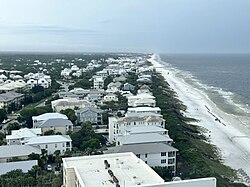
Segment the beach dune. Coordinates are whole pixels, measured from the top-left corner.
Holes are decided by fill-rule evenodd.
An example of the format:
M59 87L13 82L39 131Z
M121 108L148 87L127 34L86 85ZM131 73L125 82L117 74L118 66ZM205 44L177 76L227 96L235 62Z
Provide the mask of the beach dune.
M239 170L249 176L250 176L250 133L249 129L242 125L236 117L228 114L217 108L215 103L208 98L202 91L191 86L187 83L183 79L176 76L176 72L174 69L162 64L158 55L154 54L149 60L155 68L157 72L161 73L166 80L169 84L172 89L177 93L178 97L187 107L186 116L198 119L198 122L193 122L193 124L202 127L207 131L203 132L210 142L217 147L223 161L225 165L227 165L236 170Z

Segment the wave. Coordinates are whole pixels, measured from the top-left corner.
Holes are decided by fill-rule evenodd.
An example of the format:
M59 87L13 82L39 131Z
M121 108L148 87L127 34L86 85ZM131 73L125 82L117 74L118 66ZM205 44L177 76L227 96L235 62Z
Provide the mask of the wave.
M175 75L177 77L191 86L196 89L199 89L207 98L213 102L215 106L219 107L222 111L228 114L232 114L241 118L241 122L242 121L242 117L246 117L250 119L250 108L249 104L243 101L244 99L240 96L230 91L217 87L213 85L208 85L204 83L204 82L200 80L190 72L188 71L181 70L176 67L172 64L168 62L163 61L159 55L155 54L153 57L153 59L163 65L168 69L172 71ZM223 72L226 73L228 72Z

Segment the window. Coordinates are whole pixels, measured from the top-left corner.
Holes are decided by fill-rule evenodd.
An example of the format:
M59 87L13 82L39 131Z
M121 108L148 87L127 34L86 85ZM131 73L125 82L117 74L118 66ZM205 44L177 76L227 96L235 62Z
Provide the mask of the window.
M166 156L166 152L161 152L161 156Z
M66 144L62 143L62 147L65 147L65 145Z
M57 144L55 144L55 148L57 148Z
M140 154L136 154L137 157L140 158Z
M175 157L175 152L173 151L169 152L168 153L168 157Z
M166 159L162 159L161 161L161 165L162 164L166 163Z
M174 164L175 163L175 159L173 157L172 159L168 159L168 164Z
M45 146L46 150L48 147L47 143Z
M145 158L147 158L148 154L147 156L147 152L145 155Z

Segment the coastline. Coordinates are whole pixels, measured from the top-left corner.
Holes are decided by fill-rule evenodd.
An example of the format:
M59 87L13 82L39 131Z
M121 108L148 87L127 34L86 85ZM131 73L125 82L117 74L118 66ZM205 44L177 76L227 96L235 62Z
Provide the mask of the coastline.
M225 113L216 107L216 104L211 101L203 92L193 87L188 84L182 79L175 76L175 71L172 69L165 66L158 61L157 60L157 56L154 54L148 61L152 63L155 68L157 72L161 73L170 86L176 93L178 97L187 107L187 111L185 111L185 115L188 117L194 118L198 120L198 122L192 122L191 124L201 127L206 130L203 133L211 144L216 146L219 152L224 164L236 170L240 170L239 174L246 178L244 172L250 177L250 147L247 147L250 143L249 129L245 129L244 127L239 125L239 121L233 116Z

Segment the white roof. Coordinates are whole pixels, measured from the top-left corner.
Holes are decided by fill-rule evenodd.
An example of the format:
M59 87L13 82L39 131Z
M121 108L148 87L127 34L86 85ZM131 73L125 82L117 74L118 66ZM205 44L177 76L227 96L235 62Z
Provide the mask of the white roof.
M136 183L141 183L141 185L154 184L161 184L165 181L154 171L146 164L142 160L138 158L132 153L121 153L101 155L87 156L79 157L63 158L63 168L73 168L78 178L81 185L87 187L98 187L102 186L109 187L114 187L115 185L112 180L109 174L107 169L105 169L104 160L106 160L110 165L110 169L121 184L125 183L127 187L137 186Z
M33 120L41 121L49 119L59 118L64 119L68 119L68 117L66 115L58 113L47 113L37 116L33 116L32 119Z
M205 178L193 179L177 181L169 182L165 182L164 184L150 185L146 185L142 187L216 187L216 178L209 177L211 178Z
M11 139L26 138L31 137L35 137L39 134L40 136L41 132L41 128L27 129L29 128L22 128L24 129L14 130L11 131L11 135L7 135L6 138L6 140Z
M129 112L134 111L138 112L142 112L149 111L147 112L156 111L160 111L162 110L158 107L137 107L131 108L131 107L127 109L128 111Z
M130 134L134 134L147 133L154 133L161 132L165 132L169 131L165 129L157 126L141 126L139 127L133 127L129 129L128 130Z
M139 99L144 98L155 99L155 97L147 93L143 93L139 94L136 94L138 95L128 97L128 99Z
M34 145L45 144L56 143L60 143L72 141L69 135L51 135L47 136L41 136L33 137L27 140L25 144L28 145Z
M117 137L117 140L122 144L126 145L127 144L147 143L160 142L167 143L169 141L174 141L171 138L166 135L162 135L157 133L146 133L144 134L132 134L124 136Z
M9 146L0 146L0 158L7 158L14 157L27 156L32 153L41 154L41 150L39 148L27 145L11 145Z
M8 172L13 170L20 169L25 173L27 173L33 166L38 165L38 161L36 160L29 160L27 161L22 161L14 162L0 163L0 175L6 174Z

